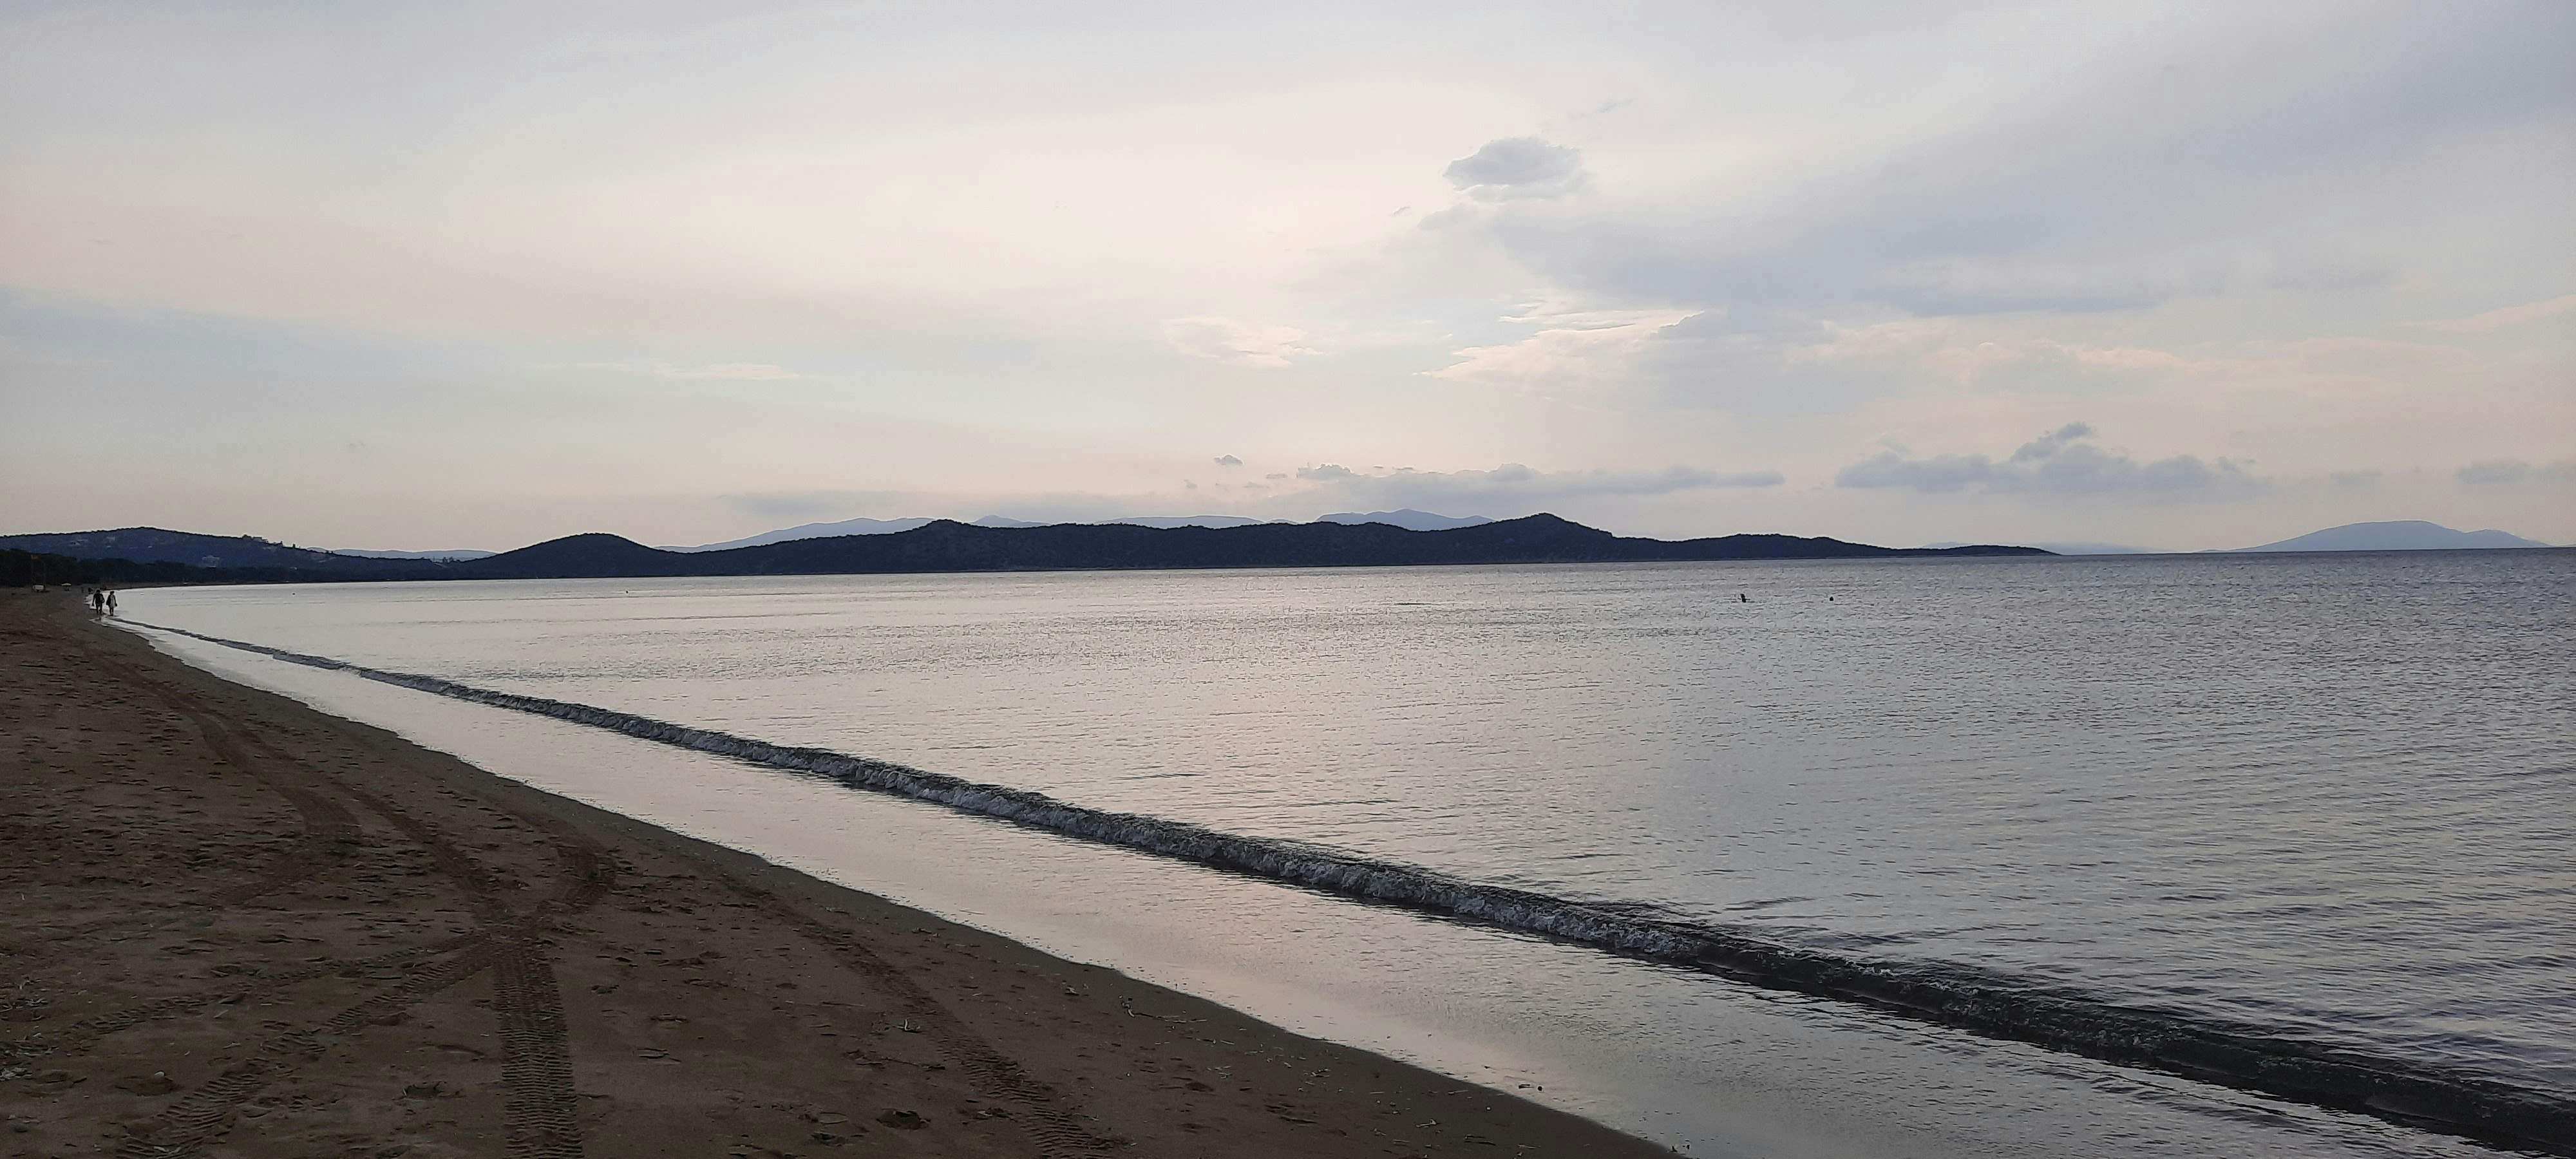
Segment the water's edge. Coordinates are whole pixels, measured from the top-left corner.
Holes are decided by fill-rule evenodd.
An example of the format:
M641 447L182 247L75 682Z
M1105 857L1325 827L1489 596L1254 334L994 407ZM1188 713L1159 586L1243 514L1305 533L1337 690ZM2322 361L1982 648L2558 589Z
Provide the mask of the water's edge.
M815 748L788 747L585 705L478 688L430 676L391 671L130 620L133 624L307 666L338 671L464 701L525 712L920 800L1070 836L1371 901L1467 919L1708 972L1752 984L1858 1003L1935 1023L2129 1065L2137 1065L2316 1105L2365 1113L2477 1138L2576 1155L2576 1101L2473 1074L2289 1039L2265 1028L2127 1006L1997 972L1953 964L1865 962L1680 921L1638 916L1527 891L1460 880L1428 869L1285 840L1239 836L1163 818L1086 808L1038 794Z

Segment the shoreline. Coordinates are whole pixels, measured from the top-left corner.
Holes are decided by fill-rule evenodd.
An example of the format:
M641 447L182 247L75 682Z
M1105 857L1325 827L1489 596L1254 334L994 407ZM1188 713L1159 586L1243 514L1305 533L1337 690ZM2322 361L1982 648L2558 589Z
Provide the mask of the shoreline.
M1478 885L1408 865L1244 837L1159 818L1087 809L1038 794L819 749L791 748L586 705L507 693L139 622L138 626L305 667L344 672L384 684L819 778L1086 841L1352 898L1502 928L1702 972L1769 989L1809 994L2001 1039L2017 1039L2055 1050L2483 1141L2563 1152L2570 1145L2568 1105L2544 1092L2411 1064L2405 1060L2278 1038L2263 1028L2167 1015L2061 989L1957 968L1885 967L1744 938L1731 932L1618 914L1521 890Z
M1671 1155L1669 1150L1554 1109L1360 1050L1299 1036L1233 1011L495 776L382 731L204 673L89 618L70 597L0 595L0 687L13 721L0 762L22 803L7 820L9 998L0 1003L0 1132L25 1153L185 1154L209 1145L252 1157L334 1150L371 1154L1098 1155Z

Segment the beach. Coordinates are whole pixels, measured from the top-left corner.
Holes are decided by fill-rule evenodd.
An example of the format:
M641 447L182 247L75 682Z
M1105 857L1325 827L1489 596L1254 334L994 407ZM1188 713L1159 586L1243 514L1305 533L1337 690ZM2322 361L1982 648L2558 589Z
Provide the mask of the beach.
M1567 1114L1368 1053L1295 1035L1229 1010L502 779L384 732L205 674L93 620L70 593L0 596L1 868L0 1152L15 1155L860 1155L1161 1156L1650 1155L1670 1152Z

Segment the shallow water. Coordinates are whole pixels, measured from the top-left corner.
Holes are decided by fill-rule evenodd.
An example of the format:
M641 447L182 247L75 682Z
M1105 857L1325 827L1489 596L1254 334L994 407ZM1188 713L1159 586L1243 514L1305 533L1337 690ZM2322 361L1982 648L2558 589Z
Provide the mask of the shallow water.
M133 592L129 615L224 636L913 765L1242 833L1312 841L1556 895L1617 902L1852 955L1966 965L2566 1091L2576 1090L2565 820L2576 800L2575 684L2548 650L2571 635L2570 552L2340 556L624 581ZM1599 956L1582 971L1648 969Z

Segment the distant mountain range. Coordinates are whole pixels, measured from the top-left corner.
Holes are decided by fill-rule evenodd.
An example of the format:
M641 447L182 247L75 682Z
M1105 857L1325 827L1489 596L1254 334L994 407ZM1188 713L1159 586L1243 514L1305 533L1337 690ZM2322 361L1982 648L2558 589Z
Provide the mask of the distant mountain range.
M706 552L758 546L791 540L852 535L890 534L910 530L934 521L928 517L885 520L858 518L834 522L812 523L763 533L735 540L695 546L669 546L661 550L681 552Z
M1491 518L1483 516L1450 517L1407 508L1398 510L1362 513L1342 512L1319 516L1317 521L1344 524L1380 523L1417 531L1451 530L1496 522Z
M484 558L498 553L490 551L467 549L455 549L420 551L400 551L353 549L329 549L334 554L367 558L433 560L448 561Z
M935 522L931 517L910 517L887 520L864 518L800 525L730 541L694 546L665 546L662 550L696 553L757 546L794 540L856 535L895 534ZM1452 517L1410 509L1364 513L1344 512L1319 516L1317 521L1343 524L1382 523L1417 531L1444 530L1495 522L1484 516ZM1135 516L1093 521L1094 525L1127 525L1163 528L1190 527L1220 528L1294 522L1228 515L1199 515L1191 516ZM974 526L1009 528L1052 526L1078 521L1030 521L989 514L972 522ZM453 556L469 558L492 553Z
M248 537L218 537L146 528L99 532L0 537L0 546L89 560L120 560L197 569L186 575L152 574L157 579L248 579L253 568L259 580L462 579L837 574L1158 568L1296 567L2017 555L2048 555L2035 548L1992 545L1903 549L1787 535L1740 535L1679 541L1627 538L1543 514L1434 531L1413 531L1385 522L1248 523L1229 527L1080 524L998 527L937 520L900 531L787 540L719 550L667 551L604 533L577 535L475 559L391 558L321 552Z
M2302 552L2535 548L2552 546L2497 530L2461 531L2423 520L2352 523L2258 546L2230 550L2237 552Z

